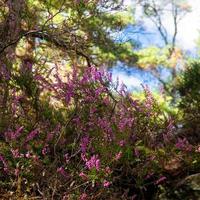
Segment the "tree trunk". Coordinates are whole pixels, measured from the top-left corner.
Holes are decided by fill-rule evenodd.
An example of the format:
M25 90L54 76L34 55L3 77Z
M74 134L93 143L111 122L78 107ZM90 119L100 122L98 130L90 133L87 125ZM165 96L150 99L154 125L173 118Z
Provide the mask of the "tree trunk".
M4 20L0 25L0 94L0 132L2 132L7 125L8 121L7 119L6 121L7 115L6 111L8 110L7 105L8 107L9 93L9 84L12 70L13 64L15 60L15 51L17 44L17 42L20 36L21 30L21 26L23 9L25 4L24 0L7 0L5 4L7 5L5 5L8 9L8 13Z

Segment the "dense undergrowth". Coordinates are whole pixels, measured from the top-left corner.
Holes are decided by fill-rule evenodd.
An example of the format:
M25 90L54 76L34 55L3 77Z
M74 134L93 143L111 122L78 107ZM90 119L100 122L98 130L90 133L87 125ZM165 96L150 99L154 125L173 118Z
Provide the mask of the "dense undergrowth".
M53 76L49 78L36 72L28 75L22 76L15 73L9 74L1 69L1 82L0 88L2 92L0 99L2 105L6 102L6 106L1 117L0 126L0 189L1 199L39 198L46 199L78 199L82 200L91 199L160 199L159 194L162 188L170 185L173 180L178 180L188 174L198 171L200 159L200 147L196 144L189 143L187 139L177 135L175 118L171 117L163 111L147 87L143 85L145 97L142 101L128 93L125 86L112 82L111 74L93 67L89 67L81 70L73 68L72 72L60 75L58 70L52 71Z

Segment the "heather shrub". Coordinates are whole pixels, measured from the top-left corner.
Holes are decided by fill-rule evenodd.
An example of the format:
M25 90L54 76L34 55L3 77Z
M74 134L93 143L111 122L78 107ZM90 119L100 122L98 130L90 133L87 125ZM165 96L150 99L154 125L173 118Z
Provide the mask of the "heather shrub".
M9 90L8 108L6 113L7 117L4 121L5 125L1 130L0 162L1 182L0 182L2 193L6 191L11 193L12 198L24 195L33 196L41 196L45 199L120 199L134 199L147 198L151 194L146 191L155 192L160 184L166 182L170 172L175 173L183 166L189 166L194 161L194 167L198 167L199 155L198 149L194 148L188 141L180 138L177 140L174 135L175 129L173 119L165 115L147 87L143 85L145 98L141 101L128 93L125 86L112 82L112 76L104 70L89 67L84 69L73 68L72 72L60 75L57 69L52 72L52 77L48 78L36 72L33 74L31 84L26 85L29 89L29 94L24 87L24 81L17 77L13 77L9 80L12 86ZM196 158L188 157L188 152ZM173 167L169 166L172 162Z

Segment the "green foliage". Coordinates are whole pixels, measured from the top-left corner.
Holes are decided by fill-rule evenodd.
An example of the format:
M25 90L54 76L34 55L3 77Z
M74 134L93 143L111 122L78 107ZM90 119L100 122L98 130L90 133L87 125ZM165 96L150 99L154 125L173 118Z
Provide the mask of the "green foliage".
M179 134L181 134L185 135L189 138L191 142L196 143L200 141L199 133L200 111L200 63L197 61L190 63L186 70L183 72L179 78L179 82L177 87L180 95L180 99L179 108L182 112L183 114L182 123L185 129Z
M129 25L134 25L134 20L131 11L123 7L122 1L77 1L71 0L65 1L47 0L36 0L38 1L27 0L19 20L22 22L21 27L17 27L25 34L22 41L21 35L18 35L19 39L16 44L18 44L23 41L23 46L30 36L33 38L35 44L33 48L35 51L32 57L35 57L38 62L33 62L36 64L41 64L39 58L45 54L49 63L56 60L64 60L68 63L73 63L84 65L89 61L94 64L99 65L105 64L108 66L113 66L118 61L124 62L128 65L133 66L137 59L136 55L133 51L134 46L133 43L126 41L120 42L116 42L117 38L113 38L113 34L116 34ZM18 54L20 59L31 52L23 52L19 49ZM25 35L29 31L34 33ZM4 18L1 19L5 22ZM55 52L55 46L57 49Z
M156 98L158 108L164 113L165 113L166 116L172 116L177 118L181 117L179 115L179 110L175 105L171 105L171 103L170 103L172 99L172 97L168 95L165 94L163 90L163 93L160 92L162 91L157 91L157 90L153 92L152 91L152 95L155 100ZM133 92L133 97L136 97L141 100L144 101L145 97L144 93L142 92L135 92L134 94Z
M155 68L160 65L168 66L167 65L167 59L169 52L168 53L165 49L161 49L157 47L153 46L138 51L138 55L139 59L137 63L141 68L146 69L151 68Z
M200 63L198 62L194 62L188 65L190 66L184 71L180 77L179 83L178 86L178 90L180 94L181 99L180 108L184 109L187 113L192 112L192 114L198 114L200 110L200 103L199 105L200 99Z

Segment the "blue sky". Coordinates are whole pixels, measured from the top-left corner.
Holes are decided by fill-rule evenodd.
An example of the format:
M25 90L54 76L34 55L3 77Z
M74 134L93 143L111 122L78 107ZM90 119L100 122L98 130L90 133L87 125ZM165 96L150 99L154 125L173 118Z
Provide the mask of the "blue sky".
M182 48L186 52L196 56L197 51L196 47L196 43L199 36L200 24L200 0L187 0L188 3L191 7L191 12L184 16L182 20L179 22L178 26L177 45ZM114 80L118 77L120 81L126 84L129 90L133 90L140 87L141 83L149 85L150 88L158 87L158 82L147 72L142 72L141 70L133 68L129 68L120 64L116 67L114 67L112 71ZM163 43L155 27L151 21L143 17L141 13L141 7L137 7L135 15L136 21L142 21L144 30L142 30L137 34L133 34L135 28L129 27L125 30L124 34L127 39L133 39L142 44L141 48L150 45L155 45L162 46ZM163 17L163 22L167 30L169 35L173 33L173 23L170 17L169 13L166 12ZM125 0L125 5L130 6L134 4L134 0ZM167 71L163 72L167 74Z

